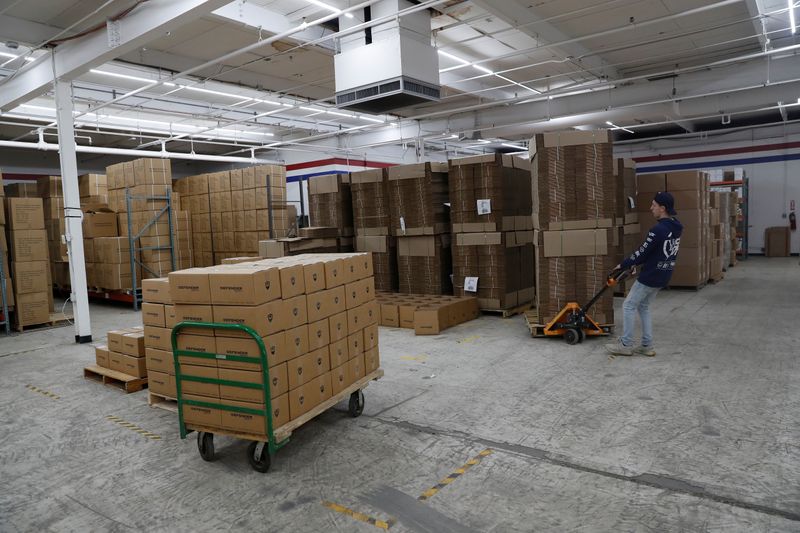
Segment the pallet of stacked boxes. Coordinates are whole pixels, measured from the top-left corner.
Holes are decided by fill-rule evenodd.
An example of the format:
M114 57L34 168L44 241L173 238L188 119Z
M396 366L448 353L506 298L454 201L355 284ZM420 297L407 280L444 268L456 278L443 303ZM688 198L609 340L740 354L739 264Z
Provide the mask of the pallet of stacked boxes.
M709 266L709 281L714 282L718 282L725 277L723 273L727 266L727 259L724 255L725 249L725 242L722 236L728 233L726 227L728 219L728 204L727 194L719 191L710 191L710 240L711 258Z
M639 220L640 213L636 210L636 181L635 162L630 159L615 159L613 166L616 196L614 229L611 244L616 264L620 264L627 254L631 253L641 244L639 239L641 231ZM626 296L636 279L629 278L614 287L614 295ZM649 221L646 216L644 218Z
M175 313L171 298L168 278L158 278L143 280L142 295L143 301L141 309L145 336L144 344L145 348L146 367L148 376L148 405L176 412L176 397L175 368L170 340L171 330L176 323Z
M6 198L6 219L8 223L10 258L10 267L15 302L14 325L18 331L23 331L24 327L52 323L53 296L51 286L48 248L42 200L38 198Z
M609 247L613 242L616 202L616 180L613 173L612 145L607 130L586 132L569 131L536 136L536 177L534 188L536 228L540 230L536 252L536 285L538 320L540 324L547 324L568 302L587 303L604 285L608 274L617 263ZM613 294L608 290L588 313L599 324L614 324Z
M174 303L175 321L246 325L253 329L265 344L275 442L282 442L299 426L381 376L378 346L378 313L370 257L365 254L307 254L297 256L179 271L169 274L170 296ZM178 328L176 357L180 372L178 395L186 428L200 431L199 440L210 438L202 434L227 434L255 441L268 441L266 417L225 409L240 407L265 410L265 398L260 390L242 388L225 382L262 383L264 374L260 363L229 361L228 356L260 357L260 350L255 340L238 330L202 328L194 326ZM182 352L216 354L211 358L191 357ZM356 394L358 413L363 406L363 398ZM223 381L197 382L192 377Z
M335 230L340 253L353 251L354 239L354 229L352 199L349 173L340 174L311 177L308 181L309 203L309 219L313 227L331 228ZM303 237L308 236L306 231L302 228L299 232L299 236Z
M13 310L14 304L13 295L14 293L10 275L10 269L8 247L6 236L6 231L5 198L2 173L0 173L0 259L3 263L3 271L5 275L6 297L6 304L9 311ZM0 314L2 314L2 309L0 309ZM5 316L0 319L4 320Z
M388 168L387 172L390 213L390 234L397 238L399 292L404 293L418 293L435 295L452 293L451 273L452 264L450 228L448 182L448 165L444 163L422 163L410 165L402 165Z
M142 327L134 327L125 329L109 331L107 335L107 344L95 347L96 364L84 367L84 377L122 390L127 393L136 392L147 386L147 371L145 361L144 334Z
M531 166L528 160L508 155L492 154L451 160L449 176L453 243L453 285L457 296L476 296L482 311L500 311L506 315L529 308L535 297L533 207Z
M738 192L732 191L729 198L730 204L729 208L730 222L730 233L729 235L730 243L729 253L730 252L728 267L734 267L737 263L737 250L739 247L739 241L737 232L740 206Z
M391 224L387 173L386 169L373 169L350 174L353 220L356 235L355 248L357 252L370 252L372 256L376 290L392 292L399 290L397 238L390 235Z
M64 203L61 180L60 176L42 176L37 179L37 194L43 201L43 209L48 241L48 251L50 260L49 267L48 283L57 287L65 288L69 287L69 269L67 249L67 244L62 242L61 237L65 232Z
M384 293L379 292L377 296L381 326L413 329L416 335L437 335L446 329L469 321L479 317L478 298L437 295Z

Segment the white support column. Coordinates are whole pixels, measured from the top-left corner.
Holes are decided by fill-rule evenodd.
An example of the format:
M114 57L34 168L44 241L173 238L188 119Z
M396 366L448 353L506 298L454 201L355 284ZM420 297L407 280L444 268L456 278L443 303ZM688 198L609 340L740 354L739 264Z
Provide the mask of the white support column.
M62 186L64 198L65 224L66 229L65 236L69 257L72 304L75 328L75 339L77 343L87 343L92 341L83 241L82 224L83 213L80 208L76 152L73 118L73 104L69 81L54 80Z

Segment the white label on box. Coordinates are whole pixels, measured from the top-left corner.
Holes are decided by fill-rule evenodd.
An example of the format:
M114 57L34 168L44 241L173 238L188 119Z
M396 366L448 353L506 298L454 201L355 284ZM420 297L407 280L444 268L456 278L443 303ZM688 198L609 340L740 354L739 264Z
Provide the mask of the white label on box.
M478 277L465 277L464 284L464 288L465 292L477 292L478 288Z
M405 235L406 231L406 226L405 222L404 217L401 216L400 219L400 224L401 230Z
M491 199L477 199L477 211L479 215L490 214L491 212Z

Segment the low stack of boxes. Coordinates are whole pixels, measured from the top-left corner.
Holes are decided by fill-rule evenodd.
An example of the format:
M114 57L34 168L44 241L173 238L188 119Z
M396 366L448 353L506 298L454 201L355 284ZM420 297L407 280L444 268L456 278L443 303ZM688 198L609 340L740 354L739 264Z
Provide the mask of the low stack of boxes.
M149 391L160 396L171 399L176 399L175 369L170 336L171 328L176 324L174 308L170 297L169 282L168 278L143 280L142 294L143 298L142 309L142 320L144 327L145 337L144 344Z
M416 335L437 335L446 329L477 318L480 314L477 298L472 297L414 294L378 293L377 300L380 310L380 325L390 327L397 327L413 329Z
M456 296L477 296L481 310L502 310L529 303L534 299L535 283L532 183L530 161L511 155L492 154L451 160L449 176L453 243L453 285Z
M181 204L180 196L171 193L172 178L170 161L161 159L138 159L133 161L118 164L107 167L107 183L110 209L118 214L119 236L128 237L129 233L136 235L150 223L155 220L141 236L138 246L142 248L141 258L143 267L142 275L145 279L162 277L172 270L173 252L176 268L185 268L192 265L192 255L190 234L191 230L188 213L180 210ZM167 200L162 198L172 194L173 250L159 248L170 247L170 222L166 213L159 215L160 210L167 206ZM126 194L126 190L138 199L132 199L129 212Z
M395 166L387 169L390 222L390 234L397 238L399 292L438 295L452 293L452 264L450 227L448 181L448 165L444 163L429 163Z
M335 236L332 228L301 228L301 232L306 236L259 241L258 257L265 258L276 258L311 253L330 253L347 252L352 250L343 249L339 244L341 239ZM308 229L312 231L303 231Z
M712 254L711 247L711 220L709 178L707 173L698 171L683 171L677 172L637 175L637 206L641 215L645 216L657 191L668 191L673 195L678 219L683 226L677 261L671 279L670 285L676 287L700 287L708 281ZM641 241L645 241L650 225L642 225Z
M286 182L285 167L274 165L260 165L260 166L188 177L176 181L173 186L183 199L183 206L190 215L192 223L191 241L195 249L194 264L198 266L210 266L221 263L223 259L237 257L258 255L258 241L270 239L270 226L275 238L286 236L296 216L296 209L286 203Z
M398 291L398 259L397 239L390 234L391 224L387 169L374 169L350 174L353 220L356 235L355 248L357 252L371 252L373 261L376 289L388 292Z
M38 198L6 198L9 246L15 305L15 325L19 327L47 323L53 307L47 237L45 226L42 200Z
M10 311L14 307L13 293L14 293L10 275L10 265L8 259L8 246L6 236L5 194L4 190L2 173L0 173L0 261L2 261L6 284L6 304Z
M616 184L615 223L615 228L610 248L614 251L615 264L621 263L624 259L640 246L640 236L639 213L636 208L636 181L635 162L630 159L614 159L614 172ZM626 281L615 286L615 294L622 296L627 294L635 280L629 277ZM652 220L645 215L641 218L646 224Z
M144 333L142 327L133 327L127 329L108 331L107 336L107 345L97 346L95 350L97 366L118 372L133 378L147 378L147 371L145 361Z
M616 213L617 183L613 170L612 144L607 130L590 131L570 131L536 136L536 177L534 190L536 227L542 230L537 248L537 305L541 323L547 323L569 302L586 303L605 285L607 275L616 264L616 258L608 246L614 242L614 218ZM614 323L613 294L608 290L589 313L598 323Z
M353 211L349 173L329 175L312 177L308 181L309 203L309 217L311 225L318 227L335 228L337 238L344 239L350 239L351 243L354 236ZM348 242L341 242L340 245L344 245Z
M299 417L379 367L378 338L378 309L376 304L372 264L367 254L308 255L172 272L169 276L170 296L174 302L175 321L199 321L250 326L262 338L267 349L274 428ZM197 352L260 357L256 342L237 330L186 329L178 338L178 349ZM185 405L183 412L187 424L257 435L264 435L264 417ZM181 372L186 375L259 383L263 380L259 364L232 362L222 358L210 359L181 357ZM263 409L264 398L257 390L182 381L182 397L186 399Z

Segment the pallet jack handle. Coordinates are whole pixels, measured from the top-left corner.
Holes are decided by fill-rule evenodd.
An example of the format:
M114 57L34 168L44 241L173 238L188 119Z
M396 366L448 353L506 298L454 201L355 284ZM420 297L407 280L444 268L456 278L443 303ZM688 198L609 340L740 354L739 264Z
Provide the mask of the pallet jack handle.
M605 284L591 300L581 308L581 312L585 314L602 296L605 291L628 278L631 274L631 269L613 269L608 275Z

